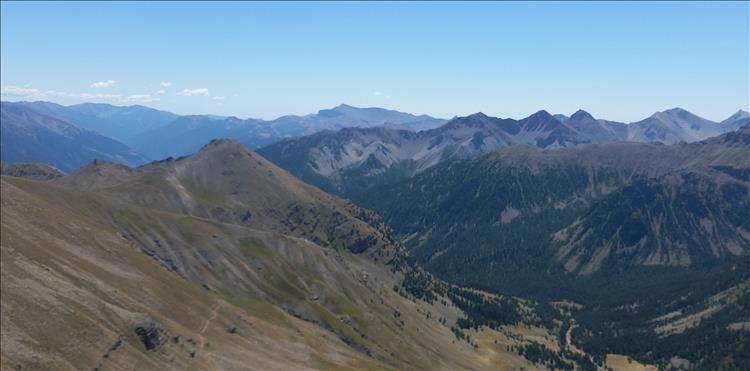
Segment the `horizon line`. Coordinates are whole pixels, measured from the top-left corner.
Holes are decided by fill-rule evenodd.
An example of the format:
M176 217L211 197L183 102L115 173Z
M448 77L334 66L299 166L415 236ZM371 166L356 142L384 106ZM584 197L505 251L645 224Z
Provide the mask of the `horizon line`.
M718 124L727 119L739 113L747 113L749 112L741 108L731 113L719 121L713 120L682 107L678 106L673 107L654 112L637 121L629 121L631 122L613 120L603 117L594 115L590 112L581 108L570 114L557 112L553 113L548 110L543 108L535 111L521 118L506 116L487 114L482 110L463 115L455 115L449 118L435 116L424 113L415 113L379 106L368 106L370 107L357 106L346 103L340 103L329 108L321 108L316 112L311 112L303 114L286 114L269 119L265 119L257 117L241 117L237 115L223 115L211 113L180 113L143 104L120 105L103 102L87 101L68 105L49 100L0 100L0 102L15 103L50 103L65 107L71 107L86 104L98 104L121 108L136 107L143 107L154 110L173 114L184 117L195 116L212 116L226 118L234 118L242 120L259 120L265 122L275 121L281 118L290 116L303 117L317 114L323 110L330 110L345 106L357 109L378 109L417 116L427 116L431 118L449 121L459 118L464 118L478 114L482 114L486 116L502 119L522 120L540 112L546 112L552 116L561 115L569 118L577 112L582 111L591 115L594 119L610 121L629 125L651 117L657 114L673 110L682 110L698 117Z

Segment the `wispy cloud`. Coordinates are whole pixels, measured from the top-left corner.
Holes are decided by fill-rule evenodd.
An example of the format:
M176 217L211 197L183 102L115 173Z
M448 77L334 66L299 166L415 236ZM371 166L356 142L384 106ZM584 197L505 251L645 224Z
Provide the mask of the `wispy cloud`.
M162 95L166 93L166 90L163 89L161 89L155 92L157 93L155 94Z
M226 98L223 96L215 96L211 98L214 100L223 100Z
M172 86L172 82L168 81L161 81L159 85L163 87L168 87Z
M39 89L26 87L21 87L10 85L0 87L0 93L3 95L28 99L35 99L40 98L41 93Z
M196 88L192 89L184 89L181 91L177 93L177 95L184 96L195 96L199 95L206 96L210 96L210 93L208 88Z
M124 96L120 94L110 93L89 93L85 92L79 93L54 90L42 90L35 88L8 85L0 87L0 95L4 98L10 98L30 100L45 100L59 98L64 98L81 100L85 101L98 100L110 101L116 103L146 103L159 101L161 99L150 94L135 94Z
M106 88L113 87L117 81L113 80L104 80L106 81L101 81L95 82L90 85L91 88Z
M391 97L391 96L384 93L380 91L374 91L373 94L375 96L382 97L386 99L390 99Z
M130 95L126 97L121 100L123 102L129 102L146 103L159 101L161 99L148 94L133 94L135 95Z
M119 94L97 93L96 94L86 93L76 93L53 90L48 90L43 92L41 98L45 99L52 98L72 98L86 100L115 100L113 101L121 100L122 96Z

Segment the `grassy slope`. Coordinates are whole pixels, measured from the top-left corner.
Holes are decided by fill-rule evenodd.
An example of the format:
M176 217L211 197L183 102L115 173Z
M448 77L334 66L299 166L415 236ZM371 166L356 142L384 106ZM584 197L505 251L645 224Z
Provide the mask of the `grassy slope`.
M410 301L390 289L398 278L386 267L363 256L321 247L308 241L183 214L146 209L105 196L61 188L39 182L3 177L2 194L2 360L3 370L19 364L36 369L128 368L155 369L229 369L348 368L487 369L499 358L506 364L534 368L522 358L501 348L481 347L477 350L455 339L448 327L438 323L437 316L458 315L455 308ZM170 337L179 336L179 342L170 341L157 351L146 351L133 332L136 327L150 324L166 330ZM121 336L122 344L108 353Z
M251 364L261 368L273 368L339 365L378 365L352 351L321 329L288 316L277 308L269 304L238 305L222 295L205 290L166 270L148 256L135 249L108 225L64 206L60 199L70 194L53 194L40 185L13 179L7 183L3 177L2 192L2 356L3 369L22 365L30 369L81 369L99 367L106 369L138 368L142 369L231 368ZM180 336L180 343L170 342L160 351L146 352L134 333L133 328L154 323L167 329L172 336ZM104 357L120 336L124 342ZM45 199L33 193L40 190L53 199ZM225 329L236 325L237 333L232 335ZM300 345L307 345L308 352L300 352ZM318 361L309 363L313 354Z

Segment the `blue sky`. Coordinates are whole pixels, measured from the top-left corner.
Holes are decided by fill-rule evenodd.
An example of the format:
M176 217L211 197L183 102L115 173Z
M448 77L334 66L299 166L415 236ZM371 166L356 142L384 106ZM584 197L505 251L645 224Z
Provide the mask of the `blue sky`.
M596 2L470 3L430 2L408 3L218 3L180 2L150 3L18 3L2 2L0 70L3 100L49 100L65 104L93 101L117 104L143 104L180 113L209 113L269 119L283 114L303 114L344 103L359 106L376 106L447 118L479 111L502 117L522 117L540 109L569 114L581 107L598 117L624 121L639 120L656 111L680 106L709 119L721 120L737 110L750 108L750 12L748 2L600 3Z

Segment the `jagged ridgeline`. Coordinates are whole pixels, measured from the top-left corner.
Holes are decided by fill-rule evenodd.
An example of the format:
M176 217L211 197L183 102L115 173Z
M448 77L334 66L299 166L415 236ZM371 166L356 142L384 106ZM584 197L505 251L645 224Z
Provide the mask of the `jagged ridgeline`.
M447 160L469 158L512 146L527 145L545 149L567 148L587 144L621 142L656 142L667 144L697 141L735 130L750 121L749 113L740 111L720 123L709 121L682 109L676 108L654 114L646 119L629 124L595 118L581 109L569 117L540 111L520 120L491 117L481 113L452 119L443 126L417 132L382 127L372 128L347 128L334 132L327 131L304 137L287 139L260 149L259 153L304 181L315 185L328 192L347 197L355 197L374 186L394 183L408 178Z
M541 301L571 300L584 306L574 316L582 326L575 331L594 354L618 353L631 354L650 362L668 363L672 356L679 356L705 368L716 368L724 357L735 357L747 345L748 333L731 330L732 323L747 319L746 289L721 305L707 304L712 296L740 286L750 278L750 127L701 142L668 146L655 144L615 143L549 151L531 147L515 147L472 159L450 161L427 170L407 181L374 189L355 201L380 213L425 268L450 282L513 295L526 295ZM669 313L689 324L662 341L653 335L660 317ZM723 314L699 321L689 322L686 316L702 310ZM726 347L717 345L731 339ZM729 312L745 313L732 317Z
M301 369L441 369L536 368L545 362L526 360L513 345L543 340L545 349L560 349L556 326L543 323L533 302L451 285L422 270L373 213L303 183L233 140L216 140L194 155L133 168L97 160L69 175L44 181L2 175L2 369ZM562 357L560 361L569 367L594 361Z

